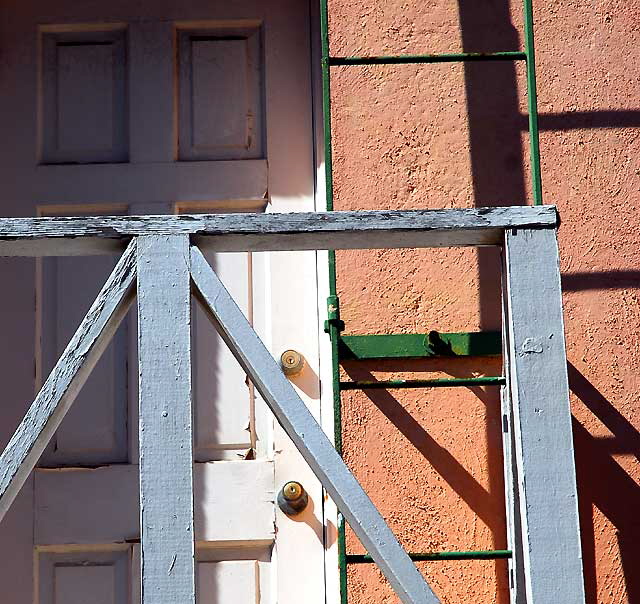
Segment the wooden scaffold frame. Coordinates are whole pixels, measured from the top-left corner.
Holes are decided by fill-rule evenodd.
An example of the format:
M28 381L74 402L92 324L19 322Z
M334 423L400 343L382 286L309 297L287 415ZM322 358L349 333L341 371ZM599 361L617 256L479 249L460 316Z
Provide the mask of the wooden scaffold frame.
M229 348L404 604L436 604L439 600L428 585L203 256L202 251L257 251L472 246L491 245L503 247L503 289L505 385L503 389L504 447L509 547L514 551L512 601L518 604L584 604L584 594L556 232L558 220L554 206L451 210L199 215L121 217L0 219L0 256L56 256L101 254L125 251L0 457L0 519L5 515L137 295L138 305L141 550L142 604L174 603L195 604L192 455L190 303L192 291Z

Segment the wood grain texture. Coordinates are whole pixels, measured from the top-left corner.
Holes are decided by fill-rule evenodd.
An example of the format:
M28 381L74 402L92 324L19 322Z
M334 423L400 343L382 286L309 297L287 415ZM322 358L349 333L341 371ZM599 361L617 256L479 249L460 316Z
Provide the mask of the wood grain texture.
M0 458L0 521L4 515L67 412L127 311L133 299L136 270L136 243L132 241L119 261L33 402Z
M186 235L147 235L138 237L138 312L140 496L141 564L141 601L156 604L195 604L194 521L193 515L191 366L189 241Z
M538 604L584 604L585 600L576 481L563 320L558 250L555 230L507 230L505 236L504 257L506 284L505 304L508 329L508 375L511 388L515 466L520 515L519 524L522 549L526 602Z
M500 245L505 227L523 228L556 227L558 220L554 206L514 206L502 208L390 211L334 212L308 212L277 214L228 214L153 216L10 218L0 219L0 255L68 255L94 253L111 253L121 245L118 240L138 235L185 234L197 236L195 241L202 249L220 251L257 251L429 247Z
M246 319L200 251L195 246L192 250L192 275L198 297L210 314L211 320L281 425L334 501L362 543L381 569L401 601L407 604L436 604L440 602L399 543L380 514L334 448L324 432Z

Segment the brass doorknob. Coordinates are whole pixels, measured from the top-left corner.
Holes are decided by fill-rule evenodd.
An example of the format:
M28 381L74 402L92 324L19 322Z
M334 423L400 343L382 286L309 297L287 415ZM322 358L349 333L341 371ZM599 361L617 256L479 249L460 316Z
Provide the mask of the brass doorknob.
M301 373L305 365L305 360L302 354L292 349L283 351L280 360L283 371L286 376L291 377L295 376Z
M290 516L294 516L302 512L308 506L308 494L300 483L296 481L290 481L285 484L279 492L277 498L278 505L283 512Z

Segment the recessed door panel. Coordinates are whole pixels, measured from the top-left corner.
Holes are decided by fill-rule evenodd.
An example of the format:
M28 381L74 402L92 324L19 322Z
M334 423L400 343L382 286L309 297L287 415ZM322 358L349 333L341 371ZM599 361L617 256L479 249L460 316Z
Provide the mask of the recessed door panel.
M39 564L37 582L37 604L85 604L89 601L93 604L129 604L131 587L130 576L131 556L130 547L111 550L93 550L72 552L43 552L39 554Z
M197 564L197 599L208 604L226 604L230 602L237 604L254 604L260 601L259 571L257 560L226 560L228 561L202 562Z
M260 28L213 27L209 29L179 30L179 73L180 85L179 158L184 160L263 158L263 108L262 73L263 65Z
M41 99L43 119L41 123L42 163L73 163L118 162L124 161L128 158L127 139L128 128L127 121L125 30L121 29L107 29L103 31L60 31L51 31L44 30L41 35L42 52Z

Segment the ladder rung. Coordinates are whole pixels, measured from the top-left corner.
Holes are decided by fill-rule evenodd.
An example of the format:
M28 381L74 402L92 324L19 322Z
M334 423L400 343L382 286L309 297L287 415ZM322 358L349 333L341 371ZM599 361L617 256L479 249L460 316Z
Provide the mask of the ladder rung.
M487 385L492 386L504 385L506 381L504 377L490 376L486 377L464 378L447 378L424 380L398 380L376 381L340 381L340 390L392 389L405 388L457 387L466 387Z
M329 57L328 63L331 66L364 65L387 64L410 64L452 62L483 61L518 61L527 59L527 53L520 51L503 51L505 52L481 53L461 53L439 54L413 55L383 56L359 57Z
M410 553L409 556L413 561L429 561L452 560L484 560L507 559L512 557L512 550L489 550L487 551L470 551L423 553ZM365 564L374 562L370 555L359 555L351 554L346 556L346 560L347 564Z

